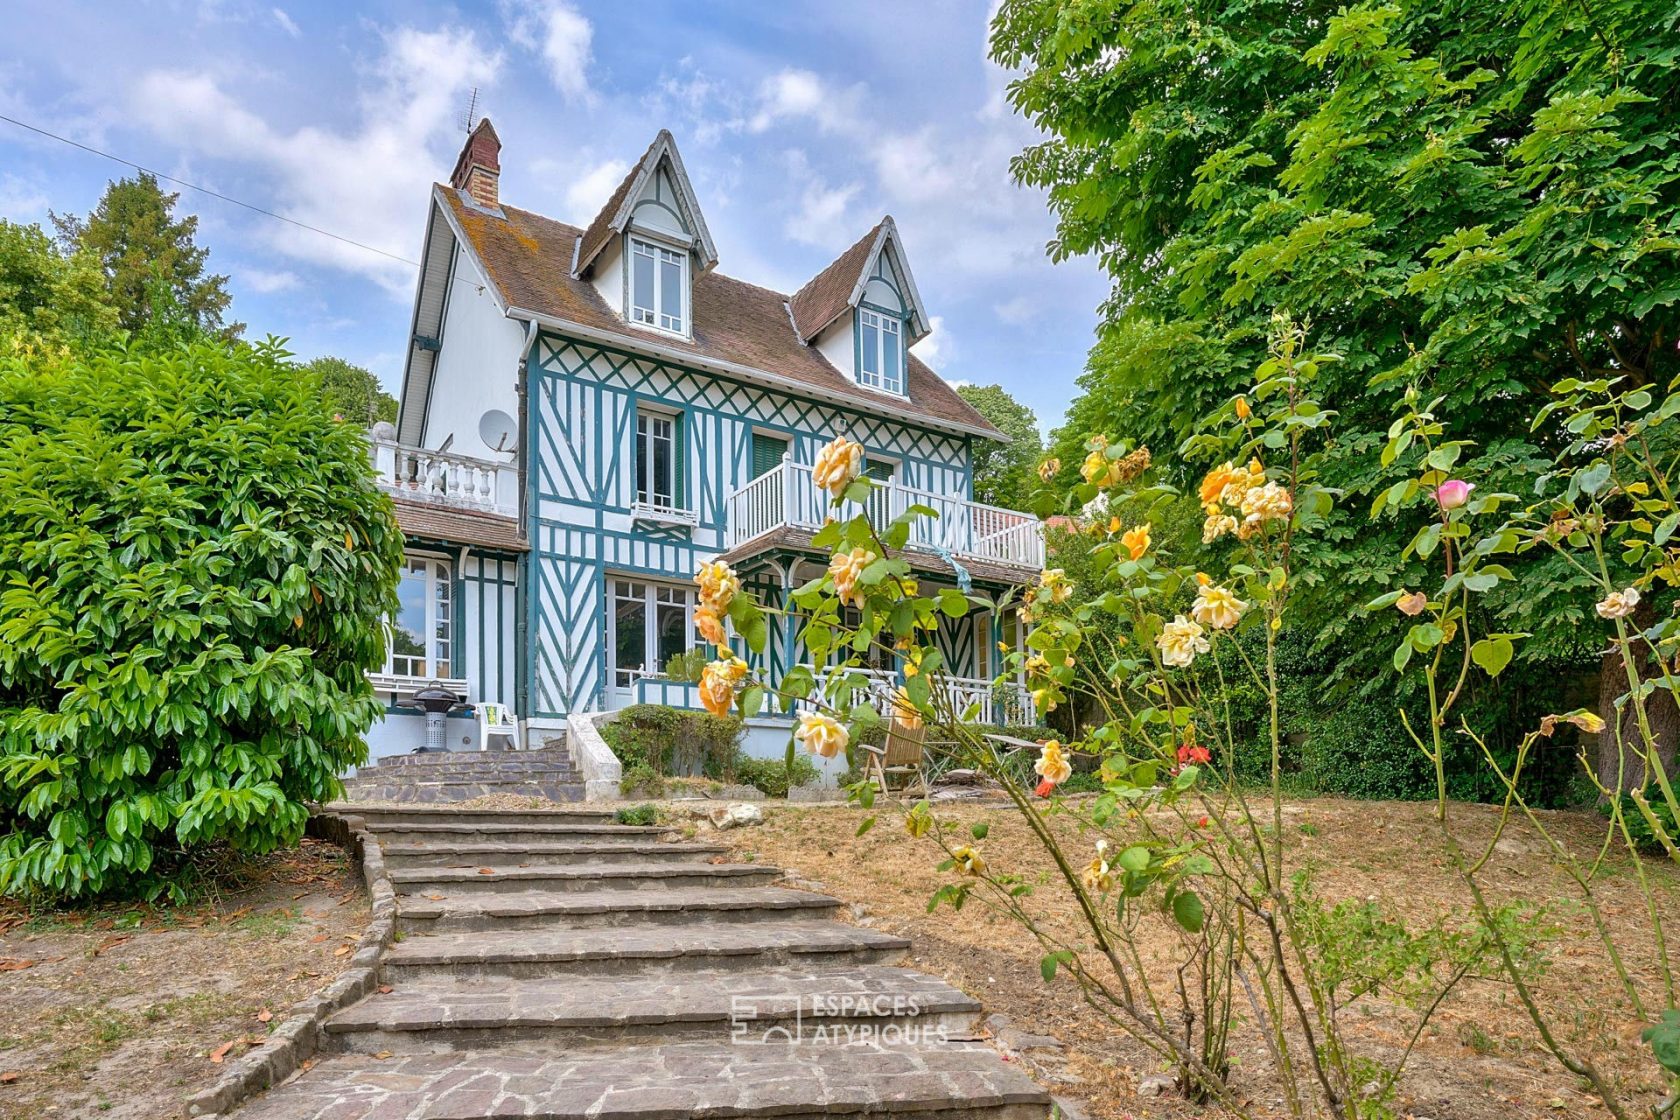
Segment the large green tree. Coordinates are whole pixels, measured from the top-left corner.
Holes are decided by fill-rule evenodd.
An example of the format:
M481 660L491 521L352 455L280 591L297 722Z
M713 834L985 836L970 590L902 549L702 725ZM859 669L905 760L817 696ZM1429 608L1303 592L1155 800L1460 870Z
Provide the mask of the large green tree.
M231 302L226 276L206 273L208 249L196 244L197 216L175 216L178 193L164 193L153 175L142 171L136 178L126 178L110 183L96 207L85 219L72 215L53 215L60 239L68 250L91 253L103 271L109 301L117 308L119 325L125 330L138 331L145 327L165 293L190 323L206 332L236 338L243 325L223 322Z
M103 281L96 261L87 252L62 252L37 224L24 225L0 219L0 336L25 337L53 343L108 335L116 326L116 310L105 301Z
M976 440L973 449L973 490L976 501L1023 510L1037 482L1034 471L1043 448L1035 414L1009 394L1000 384L982 386L966 385L957 387L957 393L1011 440L1007 443L991 440Z
M370 371L338 357L324 356L303 364L300 368L306 373L318 379L322 398L330 412L365 427L380 421L395 422L397 414L397 400L382 389L377 377Z
M1101 335L1056 448L1071 471L1087 433L1107 430L1154 446L1159 461L1201 430L1204 417L1250 387L1276 310L1308 323L1311 348L1342 356L1319 370L1312 395L1340 413L1321 452L1324 481L1346 491L1311 565L1327 576L1301 598L1302 617L1345 681L1375 686L1399 625L1356 609L1381 588L1423 579L1421 565L1403 554L1423 512L1365 523L1373 494L1389 481L1376 456L1404 386L1418 383L1457 439L1473 441L1458 468L1485 486L1530 495L1565 436L1530 423L1558 378L1616 376L1635 383L1666 382L1680 370L1680 8L1648 1L1420 0L1349 4L1332 0L1006 0L993 26L993 56L1023 74L1009 90L1014 105L1049 136L1014 162L1020 180L1046 189L1059 225L1053 255L1095 254L1114 281ZM1524 649L1532 667L1591 664L1597 647L1589 596L1557 565L1536 559L1489 604L1509 628L1536 632ZM1192 452L1175 481L1190 483L1203 467Z

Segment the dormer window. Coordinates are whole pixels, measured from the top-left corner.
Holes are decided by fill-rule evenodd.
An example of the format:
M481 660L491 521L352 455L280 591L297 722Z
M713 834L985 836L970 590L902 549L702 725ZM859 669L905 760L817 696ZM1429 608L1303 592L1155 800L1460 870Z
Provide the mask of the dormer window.
M864 386L902 395L904 391L903 371L904 365L902 324L898 318L864 308L858 310L859 347L858 382Z
M685 310L687 287L687 255L654 242L632 237L630 241L630 318L633 322L676 334L686 334Z

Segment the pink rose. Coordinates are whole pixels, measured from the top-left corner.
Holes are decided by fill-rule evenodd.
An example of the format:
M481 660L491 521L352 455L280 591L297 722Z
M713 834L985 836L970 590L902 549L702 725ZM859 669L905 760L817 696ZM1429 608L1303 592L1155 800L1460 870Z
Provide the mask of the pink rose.
M1441 484L1435 491L1435 496L1443 509L1450 510L1462 507L1468 501L1470 494L1475 488L1474 484L1458 480L1450 480Z

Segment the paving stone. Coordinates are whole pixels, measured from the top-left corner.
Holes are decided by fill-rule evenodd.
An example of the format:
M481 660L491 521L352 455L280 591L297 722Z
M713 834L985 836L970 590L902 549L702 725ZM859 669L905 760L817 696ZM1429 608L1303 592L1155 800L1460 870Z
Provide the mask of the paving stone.
M525 890L539 888L555 891L614 890L656 890L707 885L766 884L781 878L780 869L757 864L588 863L564 865L510 866L502 863L448 867L407 867L390 869L389 876L399 894L443 890L478 892Z
M483 1046L490 1032L507 1039L562 1038L571 1045L649 1036L720 1041L817 1041L838 1035L894 1041L959 1038L971 1034L981 1008L972 998L939 979L904 969L878 965L794 966L743 972L708 972L647 977L588 977L503 984L465 981L418 982L372 996L332 1017L326 1029L337 1041L364 1053L413 1048L470 1048Z
M641 891L530 891L487 893L434 892L402 895L399 927L408 932L551 928L559 923L573 929L636 925L685 925L706 922L746 922L783 920L791 916L826 916L841 904L830 896L776 887L705 886Z
M328 1117L384 1117L403 1120L479 1120L486 1117L616 1120L653 1120L695 1117L803 1117L911 1113L944 1118L985 1117L989 1120L1042 1120L1048 1113L1048 1095L988 1047L958 1042L937 1047L735 1045L679 1042L555 1054L511 1047L380 1059L356 1054L335 1055L247 1106L240 1120L323 1120ZM961 1096L953 1095L953 1083L966 1086Z

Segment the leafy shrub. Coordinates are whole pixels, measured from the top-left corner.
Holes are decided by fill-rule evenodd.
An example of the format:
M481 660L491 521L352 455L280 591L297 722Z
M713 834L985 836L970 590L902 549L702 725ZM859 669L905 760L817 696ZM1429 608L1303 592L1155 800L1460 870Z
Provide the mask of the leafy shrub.
M639 761L623 768L619 789L621 796L628 797L634 796L663 797L666 792L666 783L664 778L647 764Z
M1370 799L1415 800L1431 798L1435 795L1434 772L1426 758L1411 744L1397 718L1375 710L1375 705L1360 704L1326 714L1314 722L1300 749L1300 778L1312 790Z
M234 347L202 340L178 346L97 351L54 359L0 357L0 891L71 899L118 891L156 896L196 848L222 841L246 852L264 852L300 838L310 802L338 795L337 773L365 759L363 735L382 710L363 674L380 665L402 546L388 500L377 489L359 428L334 422L276 342Z
M659 815L659 811L657 807L651 804L643 804L632 807L624 807L617 810L614 815L615 822L622 825L639 826L648 826L657 823Z
M790 787L803 786L817 781L820 771L806 754L794 753L792 763L792 779L790 783L787 759L759 759L740 754L735 763L736 781L754 787L773 798L785 798Z
M633 705L622 710L617 719L602 726L602 734L624 767L626 775L639 763L656 775L703 776L723 780L733 780L737 748L745 728L740 718L718 717L707 712L678 709L662 705Z

